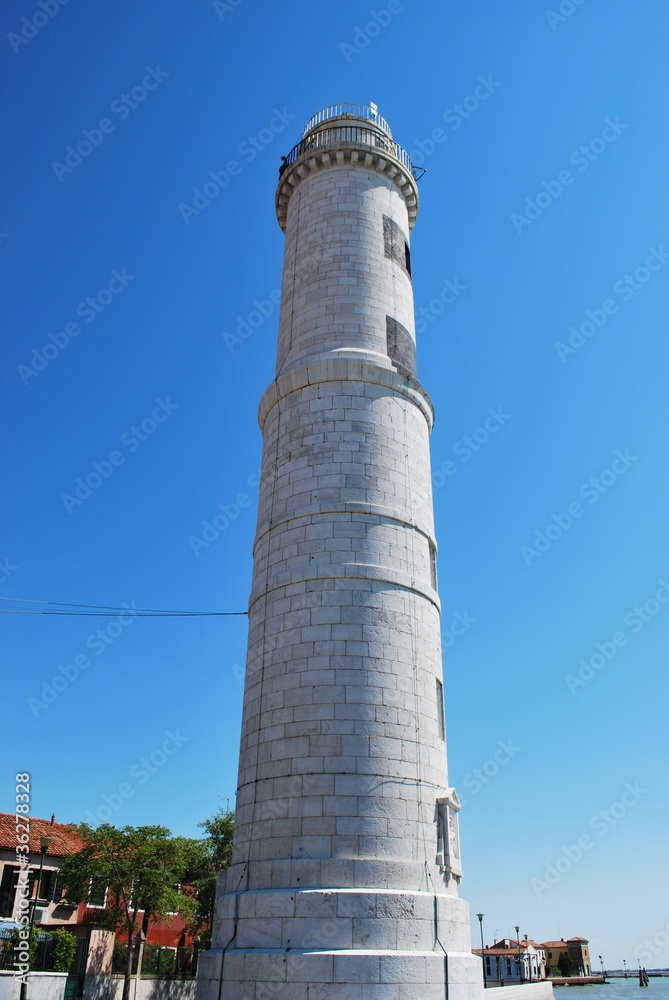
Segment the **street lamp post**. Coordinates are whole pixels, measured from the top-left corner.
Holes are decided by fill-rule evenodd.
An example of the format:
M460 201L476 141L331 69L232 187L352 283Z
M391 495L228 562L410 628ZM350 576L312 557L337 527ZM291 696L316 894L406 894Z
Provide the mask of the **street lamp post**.
M623 958L624 977L625 978L627 978L627 966L625 958L624 960Z
M531 955L528 949L528 935L526 934L524 935L525 947L525 953L528 959L528 965L529 981L532 982L533 980L532 968Z
M483 974L484 988L487 988L487 982L485 960L485 953L483 933L482 925L484 913L479 913L475 916L477 916L480 926L481 951Z
M519 934L519 925L516 925L515 927L518 955L518 965L519 979L521 983L523 980L523 971L521 961L520 941Z
M37 902L39 898L44 859L50 845L52 838L43 835L40 839L40 863L35 896L31 911L29 923L28 948L28 952L30 957L33 931L34 927L35 913ZM27 1000L27 987L28 973L21 979L20 996L20 1000Z
M599 959L601 968L601 973L603 978L605 978L605 975L603 963L603 959L601 955L598 955Z

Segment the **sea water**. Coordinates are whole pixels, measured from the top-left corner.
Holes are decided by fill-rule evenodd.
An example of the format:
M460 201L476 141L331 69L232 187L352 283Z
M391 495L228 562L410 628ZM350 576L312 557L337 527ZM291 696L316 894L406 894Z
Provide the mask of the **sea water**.
M569 994L569 1000L669 1000L669 976L657 977L649 976L649 988L640 989L638 976L630 974L628 978L614 978L603 984L597 984L588 986L560 987L554 987L554 994L557 1000L567 1000L566 994Z

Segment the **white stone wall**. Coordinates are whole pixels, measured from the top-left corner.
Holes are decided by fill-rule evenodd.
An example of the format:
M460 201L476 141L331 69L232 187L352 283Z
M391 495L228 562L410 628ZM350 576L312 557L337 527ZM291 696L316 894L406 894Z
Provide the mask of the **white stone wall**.
M499 988L504 990L500 995L505 1000L554 1000L553 987L551 983L546 981L529 983L513 985L505 984L503 988L498 986L495 982L488 982L488 988Z
M408 239L407 197L381 169L343 162L303 168L288 201L277 376L259 405L264 442L252 590L233 859L217 895L212 951L201 957L199 1000L216 1000L221 977L226 1000L313 1000L414 997L442 999L448 982L449 1000L475 1000L482 986L480 961L471 954L467 904L458 898L456 882L438 866L437 800L448 791L443 717L437 694L442 676L439 599L436 591L429 441L433 415L430 399L416 378L400 373L389 359L385 317L391 316L415 339L411 280L402 264L384 254L383 216L390 216Z
M133 975L130 985L130 1000L195 1000L198 989L197 981L193 979L138 978ZM123 975L86 975L84 981L83 1000L121 1000L123 993L124 979Z
M67 973L43 972L29 972L28 977L28 994L29 1000L63 1000L67 978ZM0 1000L20 1000L21 980L13 970L0 970Z
M435 800L447 785L444 738L440 731L436 680L441 678L438 599L429 569L432 536L428 426L424 411L400 391L401 379L393 373L383 386L370 380L377 373L367 364L368 381L330 381L322 364L319 382L287 392L267 413L250 624L234 858L229 885L238 877L235 865L272 859L384 859L420 865L409 886L416 889L424 883L424 865L434 866L436 846Z
M368 357L387 368L390 364L386 351L386 315L391 315L415 337L412 287L410 278L396 263L384 255L383 214L395 220L409 242L409 223L404 197L390 179L360 167L334 166L314 172L295 189L288 206L277 363L277 373L281 374L299 365L306 357L343 352Z

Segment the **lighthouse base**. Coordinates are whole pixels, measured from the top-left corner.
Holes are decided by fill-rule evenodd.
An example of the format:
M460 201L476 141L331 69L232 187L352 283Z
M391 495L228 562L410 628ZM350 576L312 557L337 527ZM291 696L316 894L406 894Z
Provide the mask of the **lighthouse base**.
M362 889L280 889L228 893L220 897L212 950L200 956L198 1000L316 1000L409 1000L481 1000L483 985L480 959L471 953L467 903L455 896L417 891Z

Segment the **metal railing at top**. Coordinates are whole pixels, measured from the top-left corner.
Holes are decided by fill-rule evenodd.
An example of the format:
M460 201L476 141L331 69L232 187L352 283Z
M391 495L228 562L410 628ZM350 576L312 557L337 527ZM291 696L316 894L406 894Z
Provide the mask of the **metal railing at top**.
M371 121L384 131L392 138L392 132L386 120L378 114L377 108L348 103L344 103L329 106L321 110L310 119L303 131L302 138L304 139L311 130L321 123L330 119L345 116L351 116Z
M344 143L367 146L377 150L381 149L400 162L415 179L419 177L406 151L390 138L364 126L335 126L331 128L322 129L297 143L284 159L280 171L280 176L288 166L296 161L302 154L325 147L338 145Z

